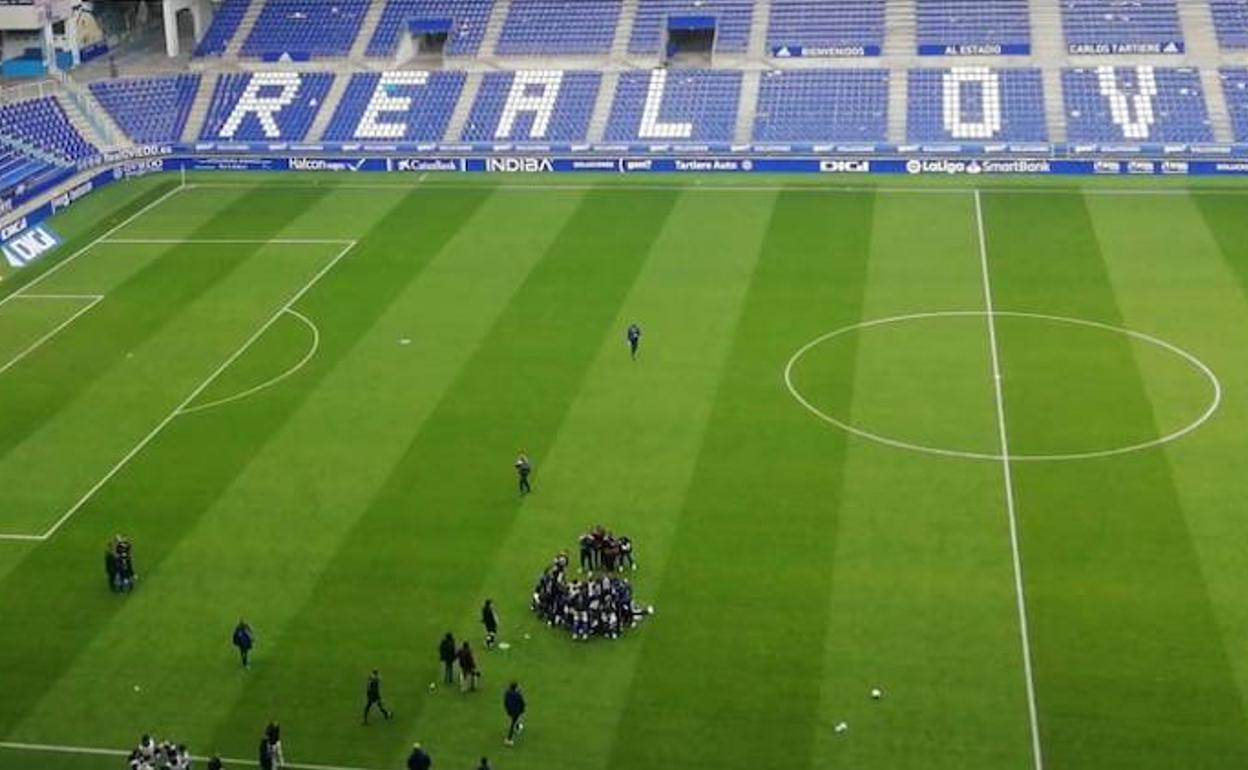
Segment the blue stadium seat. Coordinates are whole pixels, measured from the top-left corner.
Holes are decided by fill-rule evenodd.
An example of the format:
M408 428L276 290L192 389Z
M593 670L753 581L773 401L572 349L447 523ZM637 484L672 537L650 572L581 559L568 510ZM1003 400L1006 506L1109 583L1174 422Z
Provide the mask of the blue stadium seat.
M883 142L887 140L888 93L889 73L883 69L803 69L771 71L762 76L753 132L753 141L762 143Z
M464 72L440 71L431 72L406 70L386 73L358 73L353 76L323 138L328 141L438 141L442 139L465 82Z
M252 0L224 0L219 6L208 29L194 51L195 57L210 56L220 56L224 53L235 34Z
M986 55L1009 54L1022 55L1030 52L1031 36L1028 0L917 0L917 41L919 54L969 54Z
M1248 49L1248 0L1211 0L1211 6L1215 27L1216 34L1220 45L1223 49L1235 51Z
M742 74L738 71L694 69L665 70L658 69L651 71L629 71L621 74L604 139L610 142L732 142L741 90Z
M1239 142L1248 142L1248 68L1240 67L1228 67L1221 69L1220 74L1224 95L1231 121L1234 141Z
M330 73L261 72L222 75L219 79L200 136L205 140L272 141L298 141L304 139L332 84L334 75Z
M91 92L126 134L136 142L145 143L175 142L180 140L201 79L199 74L188 73L172 76L168 76L97 81L90 85Z
M368 0L267 0L239 53L244 56L274 60L286 54L298 59L346 56L350 51L368 9Z
M480 142L530 141L535 142L576 142L585 140L601 78L600 72L582 71L538 70L534 71L486 73L462 134L463 141Z
M401 35L407 30L409 22L415 20L447 20L452 23L444 51L447 56L472 56L479 51L486 25L494 4L494 0L388 0L366 52L369 57L388 57L395 54Z
M831 3L824 0L772 0L767 38L770 51L775 55L785 52L799 52L807 56L829 56L880 55L884 39L884 0L837 0Z
M1039 69L1001 69L982 66L961 66L948 69L918 69L910 71L908 81L908 111L907 138L913 142L984 142L989 141L1048 142L1042 76Z
M1063 71L1063 86L1067 119L1068 138L1075 142L1209 142L1214 139L1198 70L1185 68L1164 68L1151 65L1140 65L1135 67L1072 68Z
M628 51L635 54L659 53L668 17L674 16L708 16L714 18L716 24L715 51L723 53L738 53L747 51L753 12L753 0L640 0L630 38Z
M502 55L524 55L593 54L608 53L613 41L621 7L621 0L598 0L575 2L568 0L512 0L495 52Z
M1184 50L1183 36L1175 0L1062 0L1063 27L1068 50L1074 54L1180 53Z
M61 106L54 97L49 96L0 106L0 134L37 148L67 163L72 163L98 155L100 150L89 142L73 127Z

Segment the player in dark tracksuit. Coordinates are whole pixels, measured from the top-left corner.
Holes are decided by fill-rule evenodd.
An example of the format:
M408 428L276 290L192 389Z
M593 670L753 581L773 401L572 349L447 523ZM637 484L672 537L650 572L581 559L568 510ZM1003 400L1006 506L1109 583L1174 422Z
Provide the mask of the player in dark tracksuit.
M116 592L119 591L119 574L120 570L119 561L111 543L106 549L105 560L105 567L110 591Z
M238 649L241 657L242 664L244 668L249 668L249 654L254 644L254 636L250 626L243 620L241 619L233 631L232 642Z
M363 712L363 717L362 724L368 725L368 717L371 710L374 705L378 707L386 720L390 720L392 713L385 707L381 694L381 682L378 670L373 670L367 681L366 692L366 705Z
M457 660L457 649L453 635L448 631L439 644L439 658L443 665L444 671L444 680L445 684L452 684L454 681L454 665Z
M432 760L429 754L425 751L420 743L415 743L406 763L408 770L429 770L432 766Z
M518 479L519 490L522 495L532 491L531 485L529 481L529 477L532 471L531 461L525 452L521 451L515 463Z
M504 708L510 720L509 729L505 741L505 745L510 746L514 745L515 736L524 729L520 722L526 708L526 703L516 682L512 682L505 693L503 700Z
M481 611L482 622L485 629L485 645L487 649L492 649L495 645L497 640L498 624L497 615L492 604L492 599L487 599L484 604Z
M642 333L640 328L635 322L627 328L627 338L630 349L630 357L635 360L637 356L641 335Z

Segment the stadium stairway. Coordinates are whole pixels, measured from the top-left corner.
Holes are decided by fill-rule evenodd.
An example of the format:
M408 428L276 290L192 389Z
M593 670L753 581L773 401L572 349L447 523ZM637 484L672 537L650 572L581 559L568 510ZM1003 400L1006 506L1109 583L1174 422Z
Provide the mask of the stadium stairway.
M1207 3L1180 3L1178 9L1186 45L1186 63L1200 68L1203 89L1215 142L1233 142L1232 123L1218 68L1225 62L1218 42L1211 9Z
M1061 70L1066 63L1065 44L1059 0L1031 0L1032 51L1035 65L1041 67L1045 97L1046 125L1050 141L1063 143L1066 139L1066 130Z
M362 22L361 27L349 54L349 59L353 61L361 61L365 59L367 47L373 36L385 10L387 3L383 2L372 2L369 7Z
M311 142L320 141L325 133L352 78L352 68L345 67L335 68L335 78L331 85L329 90L321 104L307 134L307 140Z
M478 58L488 59L496 56L497 45L502 33L504 25L510 6L509 2L498 0L493 6L484 31L479 51Z
M605 134L621 73L615 69L603 72L587 132L587 140L592 143L597 143L602 141Z
M465 83L457 104L448 122L444 140L448 143L458 142L463 133L473 106L479 93L484 73L477 71L467 72Z
M133 143L108 112L95 98L87 88L70 79L66 79L64 83L66 90L56 95L71 124L89 141L102 149L133 146Z
M223 56L225 58L237 60L244 43L254 27L259 16L267 0L252 0L249 5L236 30L234 36L226 47Z
M747 48L747 59L754 62L766 62L769 54L767 48L768 30L771 11L771 0L756 0L753 7L753 17L750 29L750 35Z
M182 137L182 141L189 143L197 141L210 107L220 73L214 70L204 70L202 74L199 88L188 114L187 120Z
M907 70L903 68L895 68L890 71L889 76L888 110L887 117L887 137L889 142L896 144L903 144L907 142L908 100L908 83Z
M891 0L886 4L885 17L885 26L884 55L908 59L915 54L917 39L917 12L915 0Z
M623 0L619 18L610 52L610 61L615 62L623 62L628 56L628 48L635 22L639 4L639 0Z
M761 71L755 68L743 71L742 77L736 124L734 131L734 143L745 144L751 142L761 81Z

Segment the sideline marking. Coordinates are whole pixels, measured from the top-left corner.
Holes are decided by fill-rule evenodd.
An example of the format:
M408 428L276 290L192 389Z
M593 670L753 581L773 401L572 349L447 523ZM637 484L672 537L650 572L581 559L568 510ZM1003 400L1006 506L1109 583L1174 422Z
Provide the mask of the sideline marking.
M102 241L106 244L153 245L216 244L221 245L345 245L354 242L349 239L286 238L259 239L169 238L115 238Z
M1201 427L1220 409L1223 391L1220 381L1210 367L1192 353L1162 339L1137 331L1085 319L1026 312L993 310L996 318L1018 318L1040 320L1110 331L1157 346L1185 360L1210 383L1214 395L1205 410L1192 422L1170 433L1148 441L1109 449L1051 454L1009 454L1012 462L1043 462L1072 461L1110 457L1158 447L1178 440ZM790 359L784 370L784 380L789 393L805 408L821 420L858 437L896 448L940 456L982 461L1001 461L1003 454L952 449L903 441L862 429L824 412L808 400L794 384L792 372L802 358L811 350L824 342L850 332L903 322L938 318L983 317L987 312L959 310L916 313L871 320L839 329L816 338L800 348Z
M313 358L319 348L320 340L320 333L317 325L301 313L291 308L286 308L285 311L299 320L311 330L312 336L312 343L309 349L301 359L289 369L259 384L235 394L182 410L181 414L186 415L202 411L237 401L273 386L296 373Z
M89 300L89 302L62 322L46 333L3 365L0 365L0 376L55 336L61 331L100 302L104 297L98 294L88 295L28 295L19 293L17 298L32 300Z
M0 741L0 749L48 753L55 753L115 757L128 757L130 752L122 750L102 748ZM285 762L282 766L302 770L366 770L368 769L345 766ZM234 758L222 757L222 761L228 766L251 767L255 761ZM207 762L209 757L195 755L191 758L198 762Z
M1024 667L1027 701L1030 724L1034 770L1043 770L1043 756L1040 738L1024 586L1012 475L1001 372L981 197L978 189L974 195L981 268L994 389L1001 456L1001 464L1006 501L1021 647Z
M75 514L109 481L138 454L177 417L232 364L246 352L268 329L300 299L356 245L356 241L351 241L314 275L263 324L232 354L222 363L171 412L125 455L44 533L36 539L47 540Z

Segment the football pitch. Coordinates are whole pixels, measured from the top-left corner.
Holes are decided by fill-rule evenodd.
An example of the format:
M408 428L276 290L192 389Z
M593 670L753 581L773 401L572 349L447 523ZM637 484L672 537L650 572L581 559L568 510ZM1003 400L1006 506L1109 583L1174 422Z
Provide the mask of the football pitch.
M119 767L142 732L253 763L263 725L280 720L287 759L297 767L395 769L421 740L439 768L471 768L485 754L496 768L1103 770L1244 767L1248 760L1248 525L1248 190L1227 186L962 180L834 188L785 179L480 177L476 179L223 175L135 179L96 193L51 222L67 242L51 258L0 279L0 769ZM534 581L553 556L597 523L634 540L636 595L656 613L620 639L575 642L528 611ZM447 630L473 642L485 678L475 695L439 686L438 641ZM130 596L108 592L102 551L115 532L133 539L139 584ZM515 679L527 693L529 726L515 748L503 748L502 688ZM359 725L367 672L379 668L395 719ZM487 597L498 606L508 650L484 651L478 609ZM241 669L229 635L241 616L257 631L252 671ZM534 494L518 496L512 462L522 448L534 459ZM639 358L630 361L624 331L634 321L644 330Z

